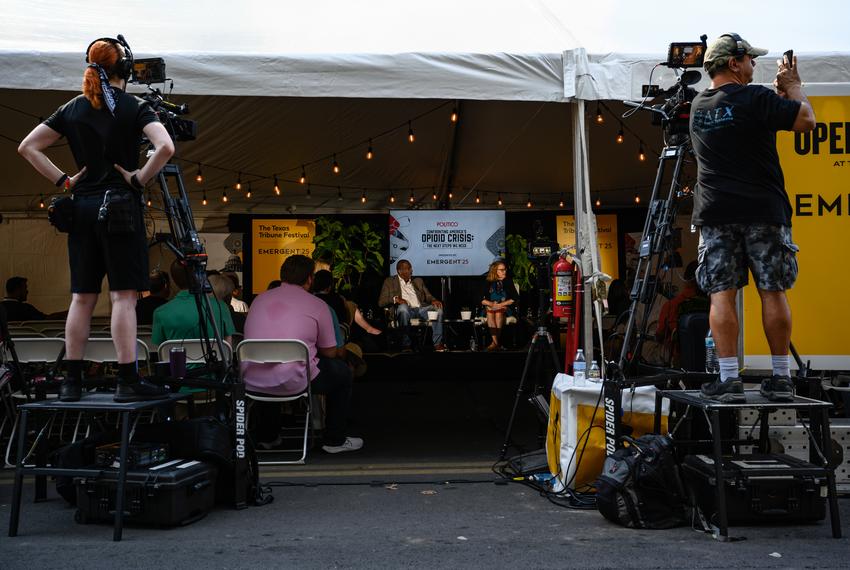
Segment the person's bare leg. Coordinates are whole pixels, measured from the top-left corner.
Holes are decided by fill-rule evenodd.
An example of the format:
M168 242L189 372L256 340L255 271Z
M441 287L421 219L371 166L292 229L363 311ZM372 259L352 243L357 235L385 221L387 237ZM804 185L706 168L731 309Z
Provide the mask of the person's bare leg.
M736 288L711 294L710 317L710 326L719 358L737 356L739 325L736 306Z
M98 297L98 293L73 293L66 320L65 333L66 360L82 360L87 340L89 336L91 319Z
M496 313L488 311L486 313L488 329L492 339L491 344L486 348L492 349L498 346L498 336L496 330Z
M110 296L112 304L111 325L111 333L118 357L119 364L135 363L137 359L136 350L137 326L135 309L137 297L137 292L133 290L110 291Z
M497 345L501 346L501 336L503 328L505 323L506 317L506 313L495 313L495 322L496 336L495 340Z
M790 308L785 291L768 291L757 289L762 303L762 320L766 338L772 355L783 356L788 354L791 337L792 323Z

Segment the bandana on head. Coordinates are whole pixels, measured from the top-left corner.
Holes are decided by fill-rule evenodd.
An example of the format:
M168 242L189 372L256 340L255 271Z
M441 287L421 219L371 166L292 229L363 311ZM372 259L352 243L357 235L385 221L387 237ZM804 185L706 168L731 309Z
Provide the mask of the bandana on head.
M103 96L103 98L111 114L114 116L117 103L109 83L108 75L102 66L96 63L92 63L88 66L93 68L98 72L100 79Z

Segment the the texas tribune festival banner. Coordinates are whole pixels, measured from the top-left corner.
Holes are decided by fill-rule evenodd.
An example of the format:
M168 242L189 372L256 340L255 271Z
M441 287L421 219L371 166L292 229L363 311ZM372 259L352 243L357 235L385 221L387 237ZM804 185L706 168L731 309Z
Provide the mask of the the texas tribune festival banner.
M793 213L792 230L794 241L800 248L798 255L799 279L788 295L793 319L792 341L804 361L811 359L813 369L850 370L850 343L844 331L850 321L850 304L847 300L847 285L850 281L850 158L850 97L810 97L818 125L809 133L779 132L777 146ZM744 293L744 342L745 364L755 369L770 369L770 353L762 330L760 302L752 281Z
M315 248L313 241L315 234L315 222L311 220L281 219L253 219L251 229L251 242L252 292L257 293L265 291L269 283L273 280L280 279L280 269L284 260L291 255L300 254L310 257Z
M435 211L391 210L389 220L389 254L391 273L395 275L395 265L398 260L405 259L411 262L415 276L474 276L484 274L493 260L504 256L505 242L505 215L503 210L441 210Z

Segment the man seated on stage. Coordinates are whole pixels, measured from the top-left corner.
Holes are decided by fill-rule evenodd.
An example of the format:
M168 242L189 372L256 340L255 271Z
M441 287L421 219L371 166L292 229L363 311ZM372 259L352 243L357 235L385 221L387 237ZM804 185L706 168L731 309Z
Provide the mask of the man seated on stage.
M431 294L421 278L412 278L413 269L409 260L401 259L396 264L397 275L386 278L382 286L378 302L379 307L395 307L397 321L403 329L402 347L406 349L410 348L409 326L411 318L428 319L427 311L437 311L438 315L437 319L433 324L433 339L434 349L439 352L443 352L447 350L443 342L443 304Z
M6 283L6 296L2 302L7 314L8 321L45 320L47 316L32 305L26 302L28 295L28 280L24 277L16 276L8 279Z
M175 260L170 267L171 278L179 291L174 298L154 311L153 316L152 341L154 345L158 345L167 340L200 339L199 314L195 297L188 290L191 277L188 270L179 260ZM213 315L223 340L230 343L235 329L228 306L213 296L209 294ZM211 339L213 335L212 324L207 321L207 334Z
M171 293L170 282L170 278L166 272L156 269L150 272L149 281L149 295L137 301L136 305L137 325L152 325L153 321L153 314L154 310L168 302Z
M326 425L322 450L329 453L339 453L359 450L363 445L363 439L346 436L352 389L352 372L344 361L338 358L336 331L329 305L309 292L313 283L314 261L304 255L292 255L285 260L280 270L282 284L257 296L250 306L245 326L245 339L299 339L308 346L312 376L311 393L326 395ZM306 389L307 378L304 363L267 364L263 363L242 363L242 376L248 390L264 394L284 396L300 393ZM280 430L282 422L279 403L255 402L254 412L257 422L256 438L258 447L271 450L280 443Z

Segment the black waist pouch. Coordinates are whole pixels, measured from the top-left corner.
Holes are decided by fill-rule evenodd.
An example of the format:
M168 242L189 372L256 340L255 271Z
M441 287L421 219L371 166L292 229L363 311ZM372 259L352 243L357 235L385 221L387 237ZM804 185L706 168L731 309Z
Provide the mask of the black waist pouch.
M103 202L98 213L98 221L106 224L107 234L112 235L128 234L136 231L137 223L136 219L140 214L139 198L133 191L126 189L111 189L106 191Z
M67 233L71 231L73 224L73 200L72 196L63 195L53 197L48 208L48 222L52 225L60 232Z

